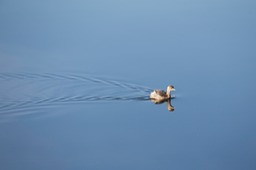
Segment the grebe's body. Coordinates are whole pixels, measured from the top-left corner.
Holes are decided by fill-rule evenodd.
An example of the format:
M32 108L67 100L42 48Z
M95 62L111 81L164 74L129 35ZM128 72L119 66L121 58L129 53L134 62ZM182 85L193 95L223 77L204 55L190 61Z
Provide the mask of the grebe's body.
M160 102L165 101L171 98L171 91L175 91L174 86L171 85L167 87L167 91L166 92L162 90L159 90L157 89L150 93L150 99L157 101L155 102Z

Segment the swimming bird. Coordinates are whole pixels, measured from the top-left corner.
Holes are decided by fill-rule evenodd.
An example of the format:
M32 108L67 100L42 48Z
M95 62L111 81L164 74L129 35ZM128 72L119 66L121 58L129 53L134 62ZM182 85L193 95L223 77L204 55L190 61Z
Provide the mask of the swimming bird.
M175 91L174 87L173 85L169 85L167 88L167 89L166 93L164 90L161 90L157 89L150 93L150 99L151 99L158 103L161 102L165 101L171 98L171 91Z

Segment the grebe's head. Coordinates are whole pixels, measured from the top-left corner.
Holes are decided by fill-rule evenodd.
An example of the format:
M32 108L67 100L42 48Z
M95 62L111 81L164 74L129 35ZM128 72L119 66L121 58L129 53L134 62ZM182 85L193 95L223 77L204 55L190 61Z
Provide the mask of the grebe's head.
M173 85L169 85L167 88L167 91L172 92L170 91L175 91L175 89Z

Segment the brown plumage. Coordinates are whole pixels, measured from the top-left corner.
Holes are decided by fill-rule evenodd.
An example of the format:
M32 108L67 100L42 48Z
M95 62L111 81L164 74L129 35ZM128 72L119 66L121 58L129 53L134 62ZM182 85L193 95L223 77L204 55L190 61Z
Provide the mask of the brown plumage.
M174 86L171 85L167 87L167 92L166 92L162 90L157 89L152 92L151 91L150 98L158 102L165 101L171 98L171 94L170 93L171 91L175 91Z

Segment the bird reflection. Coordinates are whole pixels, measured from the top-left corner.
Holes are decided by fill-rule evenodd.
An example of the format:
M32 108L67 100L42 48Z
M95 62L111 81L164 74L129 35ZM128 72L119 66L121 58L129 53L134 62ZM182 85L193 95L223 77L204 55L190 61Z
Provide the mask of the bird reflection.
M157 104L161 104L166 102L167 103L167 107L168 111L172 112L175 111L175 107L173 105L172 107L171 100L172 100L170 97L170 99L163 101L159 101L152 99L150 100L154 103Z

